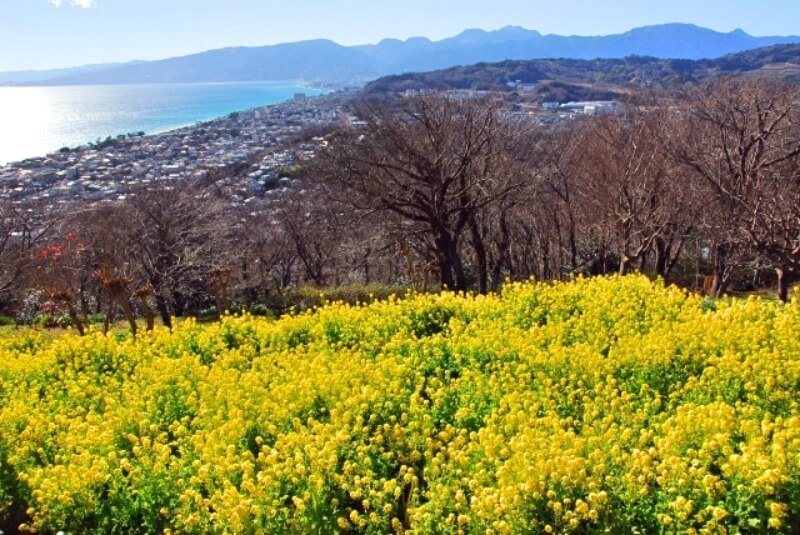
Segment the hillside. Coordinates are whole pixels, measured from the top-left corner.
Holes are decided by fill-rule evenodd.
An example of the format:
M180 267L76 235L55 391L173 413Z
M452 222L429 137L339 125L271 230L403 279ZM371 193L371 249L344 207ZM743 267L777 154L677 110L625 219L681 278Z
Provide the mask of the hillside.
M709 60L663 59L641 56L631 56L620 59L546 59L478 64L422 73L412 73L381 78L367 85L364 90L368 94L426 89L508 90L507 82L521 81L526 84L536 84L535 92L541 97L564 101L578 93L611 95L623 92L630 86L667 88L683 82L699 82L723 75L764 75L792 78L800 75L800 44L791 44L761 48Z
M55 84L101 84L230 82L274 80L281 81L297 79L312 80L345 80L375 75L379 72L367 56L356 50L341 46L329 40L316 40L290 44L253 48L243 47L222 49L176 58L140 63L99 72L60 77L49 82Z
M208 326L188 321L132 340L124 335L46 338L19 330L0 339L0 528L7 533L477 533L796 533L800 520L800 316L798 305L756 299L713 302L639 276L574 280L568 283L509 284L500 296L417 295L366 306L331 305L320 310L275 321L231 316Z
M691 59L711 58L764 46L800 42L799 36L754 37L740 30L723 33L687 24L668 24L638 28L621 34L589 37L548 35L518 27L508 27L493 31L468 30L454 37L437 41L419 37L406 40L386 39L377 44L346 47L325 39L260 47L243 47L214 50L182 57L72 72L35 73L27 81L36 84L106 84L253 81L302 79L310 81L344 82L365 81L384 75L426 71L482 62L558 57L590 60L594 58L623 58L631 55ZM20 83L25 73L0 74L0 81Z

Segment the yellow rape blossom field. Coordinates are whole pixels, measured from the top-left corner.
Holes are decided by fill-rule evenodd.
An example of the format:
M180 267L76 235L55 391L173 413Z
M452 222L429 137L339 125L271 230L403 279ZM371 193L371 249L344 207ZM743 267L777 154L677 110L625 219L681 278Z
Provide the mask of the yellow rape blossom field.
M756 299L711 302L639 276L583 279L561 284L515 283L496 296L419 295L360 307L337 305L272 322L243 315L208 326L186 322L132 339L124 335L46 338L21 332L0 338L0 524L8 531L84 533L795 533L800 529L800 301L787 304Z

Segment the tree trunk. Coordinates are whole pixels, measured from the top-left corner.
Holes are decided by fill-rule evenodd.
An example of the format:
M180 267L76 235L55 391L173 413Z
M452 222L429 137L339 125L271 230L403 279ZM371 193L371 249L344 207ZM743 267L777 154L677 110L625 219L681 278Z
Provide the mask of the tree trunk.
M538 248L539 254L539 272L538 277L542 280L549 280L554 277L551 268L550 258L551 256L550 252L549 239L543 236L538 240L539 244Z
M577 240L574 221L573 223L572 218L570 216L569 240L570 256L571 271L577 271L579 262L578 257L578 249Z
M713 276L713 280L709 294L716 298L721 297L725 290L725 281L723 273L715 270Z
M110 329L111 320L114 310L114 303L109 296L106 308L106 312L104 317L103 330L104 335L107 335Z
M455 283L454 290L458 292L463 292L467 290L467 283L463 263L461 257L457 251L457 245L454 245L451 263L452 261L454 279Z
M179 292L175 291L173 294L173 300L175 312L175 317L182 317L184 314L186 308L185 301L183 297Z
M727 284L727 279L726 275L727 267L727 258L729 251L729 246L726 244L719 244L715 246L713 274L713 282L710 294L715 297L720 297L723 293Z
M459 292L463 292L467 291L467 278L464 272L464 263L461 259L461 256L458 252L458 243L454 241L450 244L449 254L450 258L450 264L453 268L453 284L454 282L453 290Z
M278 290L282 290L290 286L292 282L292 264L287 262L287 263L278 265L277 270L277 275L274 269L271 272L273 279Z
M455 281L453 275L453 268L449 257L445 254L441 254L438 261L439 265L441 288L448 290L455 290Z
M790 280L790 274L786 269L782 268L776 268L776 272L778 281L778 299L784 303L788 301L788 296Z
M168 328L172 330L172 323L170 314L168 306L166 301L162 295L158 294L156 296L156 303L159 314L162 320L163 325Z
M509 254L510 244L510 231L505 211L501 212L499 224L500 230L500 239L497 246L497 255L496 260L491 267L490 286L490 291L497 291L502 283L502 275L503 269L506 264L510 264Z
M86 294L85 281L80 284L81 285L79 289L79 297L81 309L81 312L84 318L88 318L90 314L89 306Z
M118 299L119 304L127 321L128 321L131 331L132 336L135 338L137 334L138 330L138 326L136 320L136 316L134 311L127 297L121 296Z
M370 259L372 252L370 247L367 247L365 253L363 262L364 278L365 285L369 285L371 282Z
M74 326L78 332L80 336L85 336L85 331L83 323L73 303L69 303L67 307L69 316Z
M217 312L218 320L222 320L228 308L224 294L218 292L215 297Z
M488 264L486 248L477 221L472 217L469 224L470 228L472 246L477 262L477 271L478 289L479 293L484 294L488 293Z
M155 315L152 309L149 304L146 296L141 295L139 298L140 306L145 317L147 326L146 329L148 332L154 330L155 322Z
M452 238L448 231L445 230L440 232L436 242L438 262L442 287L452 291L460 292L466 290L466 283L462 261L458 251L457 241Z
M94 307L93 312L96 314L100 314L103 310L103 292L99 290L95 290L94 295Z
M649 255L647 251L646 250L639 258L639 272L645 274Z
M622 276L626 275L630 266L632 259L627 256L624 252L621 256L618 274Z
M666 240L661 237L657 237L654 242L656 258L655 265L656 275L666 280L668 268L670 252Z

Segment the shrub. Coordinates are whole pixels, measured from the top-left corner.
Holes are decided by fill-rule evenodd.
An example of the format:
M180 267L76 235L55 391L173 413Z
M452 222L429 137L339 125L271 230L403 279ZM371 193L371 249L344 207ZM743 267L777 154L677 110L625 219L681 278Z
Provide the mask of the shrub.
M57 325L55 317L49 314L39 314L34 317L33 322L35 326L47 328L55 328Z
M307 286L290 290L283 295L283 301L281 305L284 312L289 310L302 311L320 307L328 303L337 302L353 305L358 304L367 304L375 301L384 300L393 295L402 296L406 292L402 287L374 284L369 285L350 285L338 287L330 287L320 288Z
M105 321L105 314L101 313L97 313L95 314L90 314L87 319L89 323L96 324L103 324Z
M264 304L254 304L249 307L249 313L254 316L263 317L269 317L274 315L272 311Z

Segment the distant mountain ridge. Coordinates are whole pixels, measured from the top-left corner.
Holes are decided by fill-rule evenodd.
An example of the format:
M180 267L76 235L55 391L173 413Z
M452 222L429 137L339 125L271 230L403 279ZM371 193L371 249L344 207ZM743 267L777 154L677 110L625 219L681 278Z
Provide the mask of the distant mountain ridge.
M30 80L14 79L16 83L27 81L37 84L98 84L260 81L301 79L310 81L329 82L367 81L384 75L433 70L476 63L558 57L576 59L621 58L633 55L696 60L712 58L765 46L800 42L800 36L754 37L741 30L723 33L689 24L668 24L638 28L621 34L603 36L570 36L548 35L516 26L490 31L471 29L451 38L435 41L419 37L406 40L386 39L375 45L343 46L328 40L317 40L259 47L243 47L219 49L181 57L56 74L49 78L39 75ZM5 79L0 72L0 84Z
M129 63L115 63L95 64L69 68L42 70L34 70L14 71L0 72L0 84L17 84L46 82L51 79L75 75L91 73L108 70L125 65L133 65L139 63L137 60Z

